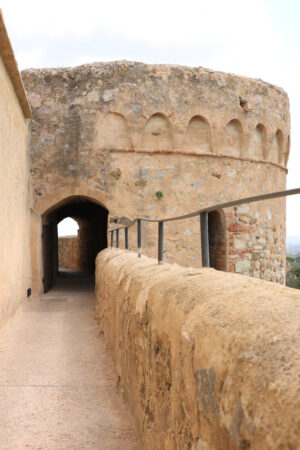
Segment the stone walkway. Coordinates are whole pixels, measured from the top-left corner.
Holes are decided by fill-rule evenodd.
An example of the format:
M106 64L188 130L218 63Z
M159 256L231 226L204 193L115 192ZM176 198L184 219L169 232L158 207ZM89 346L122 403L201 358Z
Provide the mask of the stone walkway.
M104 348L103 340L98 335L94 312L93 282L79 275L75 278L69 275L62 279L55 288L39 299L30 300L0 332L0 450L36 449L110 449L114 450L141 449L140 444L133 420L119 396L116 389L116 378L111 360Z

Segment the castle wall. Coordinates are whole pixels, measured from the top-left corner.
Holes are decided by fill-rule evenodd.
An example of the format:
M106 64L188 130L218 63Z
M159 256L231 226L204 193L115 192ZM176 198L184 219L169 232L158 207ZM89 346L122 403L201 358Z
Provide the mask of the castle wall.
M98 254L96 277L97 308L99 328L114 359L118 378L118 387L134 414L138 424L144 449L236 450L242 448L271 450L275 449L298 448L300 436L299 420L300 358L300 333L298 316L299 298L297 291L264 281L208 269L183 268L176 265L158 264L156 260L138 257L130 252L107 249Z
M139 63L122 62L118 63L100 63L68 69L55 69L27 70L22 73L35 118L31 125L31 166L34 208L42 215L56 204L73 195L84 196L99 203L109 210L110 218L118 218L118 223L126 223L138 216L163 218L187 213L209 205L258 194L285 189L290 127L288 97L281 89L261 81L210 71L205 69L174 66L150 66ZM284 282L285 252L285 199L279 199L224 211L225 263L228 270L280 282ZM195 219L167 224L165 230L165 261L196 266L201 266L201 254L199 220ZM157 225L143 224L143 250L146 255L155 256L157 252ZM136 231L130 228L130 247L136 249Z
M65 236L63 237L59 237L58 242L58 251L59 269L75 271L81 271L80 259L79 244L79 240L77 236Z
M31 270L31 283L32 291L36 294L40 294L43 290L43 279L44 275L43 266L41 263L43 258L42 239L42 222L40 214L35 210L31 207L30 214L30 248Z
M0 297L0 326L4 323L7 318L13 314L19 305L27 296L27 289L31 287L30 270L30 210L29 165L27 149L27 139L28 133L26 121L20 104L20 100L17 96L10 77L0 56L0 236L0 284L1 288Z

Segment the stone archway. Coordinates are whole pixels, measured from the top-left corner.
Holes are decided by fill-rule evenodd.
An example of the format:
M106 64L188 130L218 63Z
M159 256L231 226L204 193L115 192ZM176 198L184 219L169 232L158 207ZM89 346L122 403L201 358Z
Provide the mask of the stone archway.
M58 275L58 243L57 224L66 217L72 217L80 224L79 237L79 265L81 271L93 273L95 268L95 259L99 251L107 247L107 226L108 210L103 206L89 198L81 196L71 196L53 206L44 213L42 217L42 251L43 281L43 291L46 292L53 287Z

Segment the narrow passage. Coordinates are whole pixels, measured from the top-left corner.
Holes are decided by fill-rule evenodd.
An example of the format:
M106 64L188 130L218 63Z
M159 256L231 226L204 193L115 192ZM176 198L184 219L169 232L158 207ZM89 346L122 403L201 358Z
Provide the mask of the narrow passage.
M93 280L80 274L65 274L54 288L39 299L33 299L22 306L15 316L0 332L0 450L21 449L108 449L115 450L140 449L141 447L133 419L116 390L116 377L110 355L106 352L102 338L98 336L97 324L94 318L94 289Z

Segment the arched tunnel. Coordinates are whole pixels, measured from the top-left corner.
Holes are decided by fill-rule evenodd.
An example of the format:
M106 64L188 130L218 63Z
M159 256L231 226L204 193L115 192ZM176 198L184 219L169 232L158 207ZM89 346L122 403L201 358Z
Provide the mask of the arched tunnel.
M77 196L64 200L43 215L42 245L43 251L43 279L44 293L53 287L58 276L59 263L58 262L58 236L57 225L64 219L69 217L73 219L78 223L79 227L78 240L79 238L79 266L81 272L86 272L93 273L95 269L95 259L99 251L107 247L107 228L108 210L99 204L92 201L84 197Z

